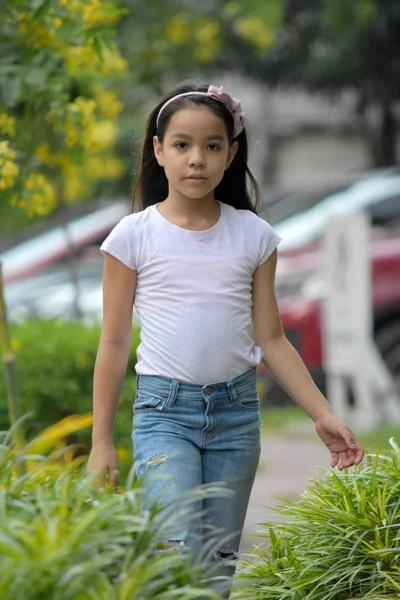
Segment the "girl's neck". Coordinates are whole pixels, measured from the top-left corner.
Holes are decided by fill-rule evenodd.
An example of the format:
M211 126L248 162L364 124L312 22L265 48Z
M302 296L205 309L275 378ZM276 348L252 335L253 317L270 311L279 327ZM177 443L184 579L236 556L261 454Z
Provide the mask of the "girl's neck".
M221 210L219 203L215 200L213 196L196 199L182 197L178 198L170 195L163 202L159 204L157 208L162 215L174 224L188 229L199 230L210 228L218 222Z

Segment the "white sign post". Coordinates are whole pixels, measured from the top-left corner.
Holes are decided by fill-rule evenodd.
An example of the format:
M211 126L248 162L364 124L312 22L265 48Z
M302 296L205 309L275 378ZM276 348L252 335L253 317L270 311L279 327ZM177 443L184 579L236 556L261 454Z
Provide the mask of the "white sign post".
M324 277L327 287L322 309L324 352L324 365L327 375L327 397L336 414L358 430L374 429L381 421L400 422L400 399L396 398L396 393L393 379L375 346L373 338L373 316L371 288L370 245L370 223L368 215L364 213L352 213L343 215L333 215L327 228L324 239L325 272ZM384 406L378 406L376 399L378 391L385 396ZM349 403L349 389L353 394L354 404Z

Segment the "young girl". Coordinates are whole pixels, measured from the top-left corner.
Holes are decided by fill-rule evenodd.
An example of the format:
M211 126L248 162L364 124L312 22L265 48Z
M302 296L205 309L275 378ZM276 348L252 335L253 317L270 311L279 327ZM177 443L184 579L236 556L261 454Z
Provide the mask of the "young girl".
M332 454L332 466L341 469L360 463L364 450L350 429L334 415L283 332L273 286L280 239L268 223L257 216L258 187L248 168L245 119L240 102L220 87L187 85L174 90L151 113L147 126L141 169L135 194L143 209L122 219L100 247L105 257L103 286L104 294L103 325L95 369L93 443L88 469L108 475L115 486L117 482L117 462L113 439L113 426L131 344L132 309L134 304L141 324L141 343L137 350L137 393L134 405L133 447L138 473L155 473L148 493L157 498L162 491L166 500L177 499L185 492L201 484L222 482L230 491L230 496L207 498L196 507L204 511L204 520L197 530L186 530L178 517L170 545L190 545L204 526L217 527L222 539L214 559L223 565L236 557L260 453L260 405L256 385L256 368L260 361L314 421L317 432ZM223 572L233 577L233 566Z

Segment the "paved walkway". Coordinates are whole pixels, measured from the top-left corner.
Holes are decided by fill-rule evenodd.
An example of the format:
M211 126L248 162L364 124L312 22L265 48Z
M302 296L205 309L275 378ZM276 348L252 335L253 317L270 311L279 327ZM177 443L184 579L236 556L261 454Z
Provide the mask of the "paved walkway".
M254 545L266 547L267 540L262 538L250 537L260 531L261 527L258 523L269 521L278 522L282 517L274 513L271 509L281 504L279 498L296 500L308 484L310 479L316 476L315 467L329 467L330 456L328 451L322 442L316 442L293 441L265 435L264 439L258 472L253 488L251 496L241 543L240 552L247 554L253 550Z

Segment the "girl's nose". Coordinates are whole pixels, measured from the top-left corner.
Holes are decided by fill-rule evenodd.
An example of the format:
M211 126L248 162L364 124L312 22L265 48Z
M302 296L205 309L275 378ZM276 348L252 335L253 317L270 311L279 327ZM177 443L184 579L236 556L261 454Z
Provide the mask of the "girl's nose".
M205 160L204 155L200 152L194 152L191 156L189 160L189 164L193 167L197 167L204 166L205 162Z

